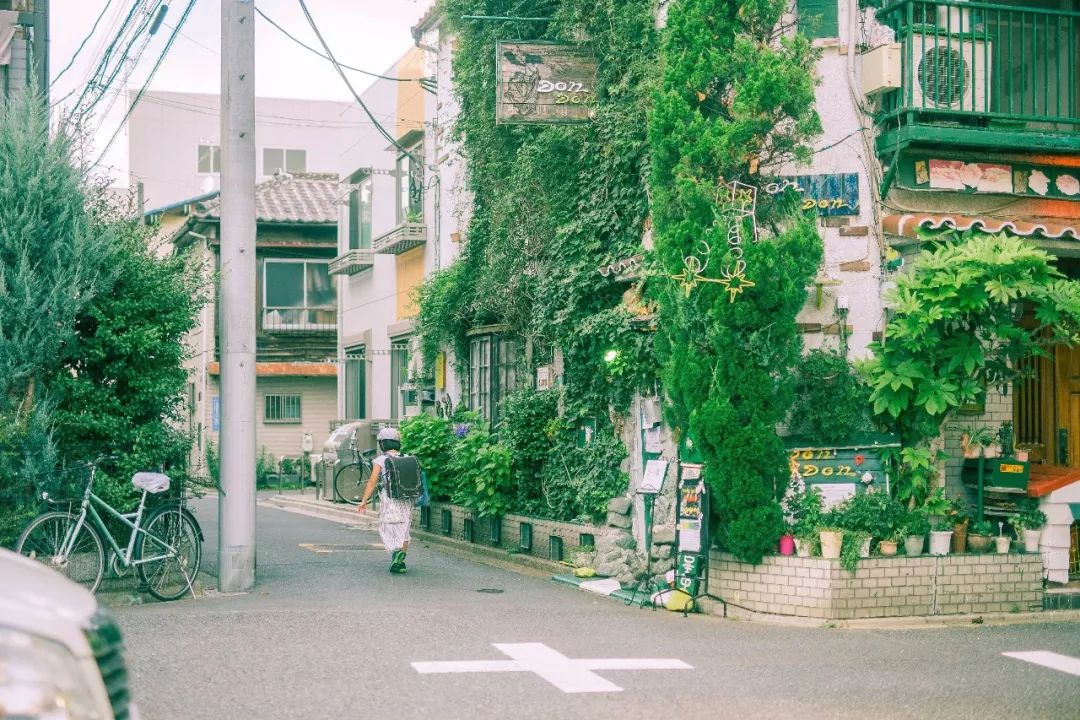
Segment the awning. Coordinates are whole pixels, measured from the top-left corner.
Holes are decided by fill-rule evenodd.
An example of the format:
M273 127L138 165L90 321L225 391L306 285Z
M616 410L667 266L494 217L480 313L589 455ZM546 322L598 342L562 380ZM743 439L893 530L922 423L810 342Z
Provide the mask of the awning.
M939 229L964 231L975 229L994 234L1004 232L1012 235L1028 237L1039 236L1052 239L1065 238L1073 240L1080 240L1080 219L1071 222L1066 219L1040 220L1001 219L982 216L972 216L952 214L909 213L884 216L882 223L884 232L888 235L918 239L920 229L940 230Z

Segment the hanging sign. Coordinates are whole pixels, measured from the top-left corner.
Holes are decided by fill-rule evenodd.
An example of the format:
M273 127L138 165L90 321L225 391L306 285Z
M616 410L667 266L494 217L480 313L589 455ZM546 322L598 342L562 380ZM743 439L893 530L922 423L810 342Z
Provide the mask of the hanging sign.
M497 71L496 124L560 124L589 122L593 116L593 107L596 103L596 84L597 62L591 51L586 47L572 44L536 42L497 42Z
M834 216L859 215L859 177L857 173L842 174L808 175L784 177L761 188L766 194L777 195L791 189L799 196L801 208L806 212L814 211L820 216Z
M894 437L886 435L869 435L865 437L855 438L853 442L834 445L802 443L796 438L789 439L787 444L792 474L802 480L807 489L816 488L821 493L826 506L831 506L867 489L886 490L889 485L888 468L882 456L883 450L900 447Z

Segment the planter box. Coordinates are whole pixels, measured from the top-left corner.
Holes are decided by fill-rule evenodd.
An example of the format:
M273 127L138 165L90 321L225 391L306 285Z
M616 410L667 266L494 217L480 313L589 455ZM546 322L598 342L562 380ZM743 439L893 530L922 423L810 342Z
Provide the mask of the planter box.
M715 551L710 555L709 590L730 604L756 613L809 617L823 620L1026 611L1043 609L1042 566L1040 555L1009 554L881 557L860 560L854 574L843 569L837 560L776 556L766 557L759 566L738 562L733 556Z

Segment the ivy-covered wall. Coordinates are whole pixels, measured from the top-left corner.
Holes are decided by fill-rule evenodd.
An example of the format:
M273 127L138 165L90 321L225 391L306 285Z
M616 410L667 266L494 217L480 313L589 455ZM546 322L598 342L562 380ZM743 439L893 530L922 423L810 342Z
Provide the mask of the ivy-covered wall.
M513 510L565 519L603 514L605 500L626 490L620 430L635 392L655 393L659 383L670 402L668 421L679 433L692 433L705 456L723 543L743 559L757 560L781 533L780 497L787 482L787 463L777 431L792 401L790 374L802 348L795 321L822 253L814 221L799 214L788 196L759 199L755 242L750 221L743 228L744 281L719 285L720 270L741 260L730 252L722 183L738 179L755 186L782 163L807 158L806 141L820 130L814 107L813 53L808 40L780 22L786 4L780 0L685 0L667 5L667 26L659 31L653 0L444 0L442 8L458 39L453 66L460 111L454 131L463 151L472 201L470 223L461 256L452 266L431 278L421 290L419 324L428 358L441 346L452 346L459 361L467 358L469 329L502 324L526 346L525 373L562 351L562 389L555 394L522 390L507 400L498 439L513 449ZM598 60L595 118L583 125L521 126L495 124L497 40L585 41ZM598 268L641 252L650 222L655 224L655 252L648 252L639 290L657 315L650 327L623 301L627 286L600 275ZM712 260L700 284L685 283L686 257L700 255L703 241ZM580 448L577 432L583 423L597 426L594 441ZM508 16L549 21L476 21L462 16Z
M473 206L462 254L452 266L431 278L421 290L419 324L428 358L442 345L452 347L459 362L467 358L469 329L501 324L527 348L521 371L527 379L559 349L563 357L562 391L557 403L547 394L522 389L507 401L501 433L514 447L543 447L547 452L522 452L515 455L515 510L566 519L602 514L605 500L625 490L627 478L619 467L626 454L615 428L637 389L654 387L657 373L652 336L622 302L626 288L599 274L598 267L638 253L649 210L647 187L649 172L646 119L654 85L657 46L653 2L646 0L529 0L513 3L496 0L445 0L443 10L458 39L452 67L460 108L454 131L464 154ZM594 121L584 125L525 126L495 125L495 49L497 40L586 40L599 62ZM506 16L551 18L548 22L464 21L462 15ZM578 430L583 422L596 425L595 439L585 448L578 447Z

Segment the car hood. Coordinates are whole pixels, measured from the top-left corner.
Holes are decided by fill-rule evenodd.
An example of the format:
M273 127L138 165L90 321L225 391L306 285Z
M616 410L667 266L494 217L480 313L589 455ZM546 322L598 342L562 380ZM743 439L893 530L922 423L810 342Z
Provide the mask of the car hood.
M50 614L84 626L97 609L97 603L93 595L83 587L69 580L41 563L0 548L0 618L18 617L20 613Z

